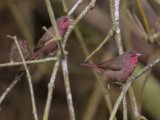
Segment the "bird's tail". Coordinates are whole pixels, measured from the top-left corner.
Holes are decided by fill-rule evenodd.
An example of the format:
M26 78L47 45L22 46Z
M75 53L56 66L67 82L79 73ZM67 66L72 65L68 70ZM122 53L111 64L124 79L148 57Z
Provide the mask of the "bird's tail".
M102 69L97 66L97 65L85 63L81 63L80 65L86 67L94 69L96 72L101 73L102 73Z

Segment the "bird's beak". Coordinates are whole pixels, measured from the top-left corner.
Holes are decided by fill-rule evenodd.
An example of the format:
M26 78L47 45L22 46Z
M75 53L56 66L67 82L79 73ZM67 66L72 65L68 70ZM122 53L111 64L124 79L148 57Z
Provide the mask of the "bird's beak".
M143 54L137 53L136 54L137 56L141 56Z

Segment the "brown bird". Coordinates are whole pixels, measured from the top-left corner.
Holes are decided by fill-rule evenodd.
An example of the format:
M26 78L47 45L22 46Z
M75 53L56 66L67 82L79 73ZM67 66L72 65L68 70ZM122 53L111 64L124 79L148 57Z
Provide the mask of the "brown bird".
M94 64L88 64L86 63L82 64L82 66L89 67L93 69L103 76L103 77L108 79L111 82L120 83L118 84L123 84L133 72L137 64L138 60L138 57L142 54L140 54L133 50L130 50L123 53L123 54L114 58L110 60L96 65Z
M27 41L23 39L18 39L18 43L19 45L25 60L27 60L31 57L31 53L30 53ZM20 55L20 54L17 47L15 43L12 43L10 51L10 60L16 62L21 62L22 61Z
M19 66L15 68L17 71L14 81L11 82L9 86L5 91L0 97L0 104L1 104L7 95L14 87L19 80L20 80L24 73L24 70L22 66ZM20 48L25 60L28 60L29 59L31 55L29 50L27 41L23 39L18 39L18 43ZM15 43L12 43L10 51L10 60L15 62L19 62L23 61L21 59L21 57L17 47Z
M56 51L58 47L57 42L55 40L55 30L54 32L52 27L49 27L48 30L49 31L53 34L54 35L52 35L47 32L45 32L43 36L40 39L37 44L36 49L35 47L35 52L32 59L39 59L47 56L47 55ZM65 34L68 28L71 24L73 21L73 20L66 16L64 16L57 18L56 21L58 29L59 32L61 37L62 37L62 39Z

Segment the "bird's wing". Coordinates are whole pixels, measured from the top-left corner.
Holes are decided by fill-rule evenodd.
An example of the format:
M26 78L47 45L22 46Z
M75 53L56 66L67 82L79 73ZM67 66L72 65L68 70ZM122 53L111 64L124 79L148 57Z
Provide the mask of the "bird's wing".
M99 64L97 66L100 68L107 70L111 70L118 71L122 69L122 65L119 61L118 59L113 59Z
M45 32L45 33L38 42L34 51L37 51L38 50L46 44L48 43L46 42L50 40L54 37L47 32ZM54 35L54 33L52 27L49 27L48 30L49 31Z

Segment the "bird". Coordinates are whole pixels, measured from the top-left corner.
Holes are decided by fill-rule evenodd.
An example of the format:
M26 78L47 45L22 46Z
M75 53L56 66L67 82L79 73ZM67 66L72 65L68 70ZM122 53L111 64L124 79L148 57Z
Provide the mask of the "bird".
M101 75L105 78L106 78L110 81L108 82L119 84L121 85L125 83L125 82L128 78L129 77L130 77L134 70L138 62L138 57L142 55L134 50L127 50L129 51L125 51L123 54L116 57L110 60L103 62L99 64L93 64L83 63L80 65L91 68Z
M0 104L2 103L4 99L8 94L14 87L17 83L17 82L21 80L22 77L25 72L23 67L21 66L16 66L16 68L15 68L17 72L16 73L15 79L11 82L9 86L3 93L0 97ZM30 58L30 56L32 56L29 50L28 43L25 39L21 39L19 37L17 42L18 42L20 48L25 60L31 59ZM13 43L11 44L10 53L10 61L13 62L22 62L22 60L19 52L17 47L15 43Z
M47 32L44 33L42 37L41 37L37 43L36 48L35 46L34 54L32 58L33 59L38 59L43 58L47 56L51 53L55 52L58 48L57 42L55 40L55 32L52 27L52 26L48 28L48 31L53 34L54 35L52 35ZM63 38L68 28L73 22L73 20L67 16L62 16L58 18L57 17L56 21L59 33L62 38Z
M26 60L30 59L31 55L31 53L29 49L28 43L25 39L19 38L18 41L19 46L21 50L25 60ZM20 56L20 54L17 47L15 43L12 43L10 50L10 61L17 62L21 62L22 60Z

